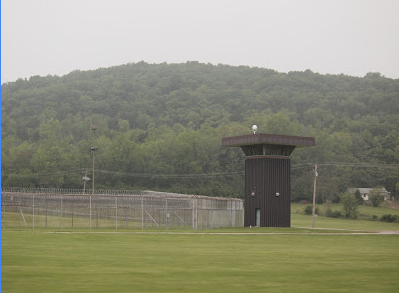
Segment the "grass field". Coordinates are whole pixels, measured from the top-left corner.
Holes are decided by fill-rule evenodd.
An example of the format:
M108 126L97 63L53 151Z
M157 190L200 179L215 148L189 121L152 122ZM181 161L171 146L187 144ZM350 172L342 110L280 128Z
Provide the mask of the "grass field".
M399 235L352 235L342 236L330 235L326 236L314 235L272 235L268 234L248 235L216 235L126 234L88 233L47 233L43 231L10 231L2 233L2 292L262 292L399 292Z
M388 223L379 221L361 220L357 220L338 218L332 218L324 217L320 216L315 219L315 227L318 228L341 229L364 230L371 230L375 231L384 230L399 230L399 223ZM312 227L312 216L299 214L291 214L291 222L293 227Z
M363 205L359 205L358 207L359 219L365 219L370 218L374 215L379 218L386 214L399 215L399 208L390 208L388 203L384 203L378 207L369 206L365 204ZM301 204L297 204L293 203L291 206L291 213L303 213L305 208L308 205ZM339 204L331 204L329 209L336 211L341 211L342 213L343 208L342 204L338 203ZM323 216L328 208L328 204L318 204L317 207Z
M174 234L137 234L142 230L114 229L63 229L15 229L2 229L2 292L192 292L371 292L399 292L399 235L352 235L350 231L314 230L307 228L236 228L193 231L189 230L148 230L148 232L174 232ZM388 223L376 221L337 219L317 217L316 228L368 230L399 230L399 223ZM293 207L292 227L311 227L311 216L296 213ZM177 234L179 233L196 232L192 234ZM335 235L336 232L343 232L343 235Z

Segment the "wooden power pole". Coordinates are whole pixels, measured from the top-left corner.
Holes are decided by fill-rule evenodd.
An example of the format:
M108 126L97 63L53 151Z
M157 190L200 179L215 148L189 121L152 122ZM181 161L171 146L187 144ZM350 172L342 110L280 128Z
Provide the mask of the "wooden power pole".
M91 226L92 208L92 196L94 196L94 192L95 188L94 183L94 172L95 152L97 149L96 145L91 147L92 155L92 193L90 197L90 219L89 224L91 230ZM93 131L94 135L94 143L95 141L95 130L99 127L95 126L92 126L91 129Z
M316 190L316 186L318 174L317 169L317 163L316 161L314 168L314 179L313 196L313 204L312 221L312 228L315 228L315 210Z

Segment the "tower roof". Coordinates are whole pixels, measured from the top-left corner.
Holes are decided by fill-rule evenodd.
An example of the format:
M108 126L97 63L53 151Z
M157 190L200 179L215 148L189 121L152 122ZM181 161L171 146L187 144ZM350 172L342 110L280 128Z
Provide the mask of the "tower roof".
M272 134L266 134L261 133L257 134L253 134L222 138L222 146L227 147L237 147L251 145L268 144L281 145L285 145L299 147L307 147L315 145L315 137L307 137L295 136Z

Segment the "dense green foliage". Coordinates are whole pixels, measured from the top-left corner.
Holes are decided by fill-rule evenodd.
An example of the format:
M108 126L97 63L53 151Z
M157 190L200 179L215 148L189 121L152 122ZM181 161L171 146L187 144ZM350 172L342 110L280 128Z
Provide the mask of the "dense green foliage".
M340 202L342 203L343 207L343 213L346 218L353 218L353 219L357 218L358 214L358 201L354 194L348 191L346 191L346 192L340 195Z
M381 217L381 221L390 222L399 222L399 216L397 215L386 214Z
M379 206L380 204L384 202L384 198L382 194L381 193L381 188L373 188L370 193L369 195L369 199L372 205L375 207Z
M337 200L339 194L349 187L369 187L382 185L394 195L398 195L399 165L399 81L383 77L377 73L369 73L363 78L340 75L321 75L310 71L281 73L268 69L205 64L190 62L183 64L155 64L139 63L89 71L76 71L64 76L32 77L28 80L20 80L2 85L2 186L83 188L82 173L86 168L91 169L91 146L95 145L96 188L137 189L141 188L218 196L243 196L243 184L244 156L239 149L221 147L222 137L251 133L251 124L257 124L260 132L316 137L316 147L295 150L292 156L292 200L311 200L313 171L309 163L334 161L335 165L319 165L317 201ZM89 129L93 125L99 126L95 133ZM355 163L347 167L335 163ZM357 163L370 164L365 168ZM380 167L388 163L391 167Z
M313 213L313 206L311 205L307 205L304 210L304 213L307 215L312 215ZM315 214L319 214L319 210L317 206L315 209Z
M355 193L354 194L355 198L356 196L357 203L358 205L362 205L364 203L364 199L363 199L359 190L360 189L356 189Z

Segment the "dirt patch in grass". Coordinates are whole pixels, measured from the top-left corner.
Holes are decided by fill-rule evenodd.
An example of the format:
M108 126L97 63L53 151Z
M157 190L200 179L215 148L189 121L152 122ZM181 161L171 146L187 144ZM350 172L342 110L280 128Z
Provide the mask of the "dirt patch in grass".
M390 208L399 209L399 201L391 201L390 203L389 201L389 206Z

